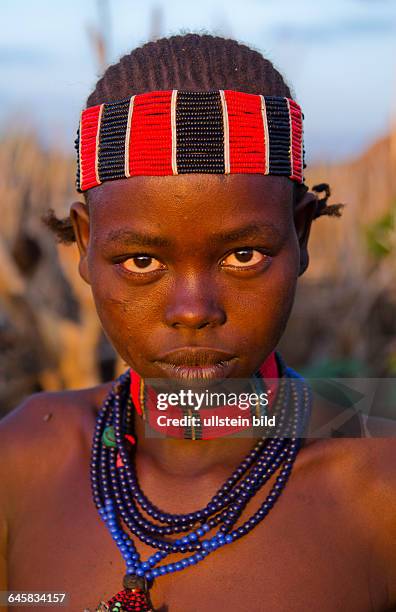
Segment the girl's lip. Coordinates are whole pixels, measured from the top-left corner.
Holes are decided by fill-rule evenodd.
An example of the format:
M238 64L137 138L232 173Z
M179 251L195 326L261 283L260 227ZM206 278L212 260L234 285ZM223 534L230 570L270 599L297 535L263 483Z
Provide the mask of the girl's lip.
M226 378L230 376L237 360L235 357L231 357L231 358L219 361L216 363L201 365L197 365L177 364L158 360L156 362L159 367L166 373L168 377L180 380L191 381L202 381Z
M187 346L167 352L156 359L156 362L164 363L176 366L207 367L231 360L236 356L226 351L207 347Z

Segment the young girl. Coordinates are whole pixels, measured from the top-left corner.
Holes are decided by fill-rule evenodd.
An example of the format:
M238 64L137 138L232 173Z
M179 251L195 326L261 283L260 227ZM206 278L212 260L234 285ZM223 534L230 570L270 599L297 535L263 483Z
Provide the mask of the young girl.
M280 74L260 54L234 41L209 36L185 35L149 43L127 55L106 71L88 100L79 128L77 186L86 200L73 203L69 219L61 221L50 215L47 221L62 241L77 242L80 253L80 275L90 285L103 329L130 369L115 382L91 389L34 395L1 423L1 469L2 589L9 591L67 593L66 604L69 610L208 612L223 609L233 612L379 611L396 609L396 450L392 439L312 439L311 433L326 420L325 406L312 402L309 387L274 353L292 308L297 280L308 267L307 244L312 220L321 215L340 213L307 189L303 181L302 112ZM146 379L171 379L181 386L192 379L213 384L219 379L248 379L265 385L265 378L275 380L275 397L288 435L216 437L202 427L166 437L145 435Z

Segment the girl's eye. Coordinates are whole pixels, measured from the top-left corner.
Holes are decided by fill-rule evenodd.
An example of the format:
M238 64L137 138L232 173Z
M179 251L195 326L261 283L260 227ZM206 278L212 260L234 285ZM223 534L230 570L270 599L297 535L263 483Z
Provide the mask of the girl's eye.
M129 271L134 273L141 274L155 271L159 270L164 269L163 264L153 257L146 255L136 255L125 260L121 263L122 267Z
M264 254L256 249L250 248L245 248L243 249L239 249L230 254L222 261L222 265L227 267L238 268L246 268L254 266L264 261L269 257Z

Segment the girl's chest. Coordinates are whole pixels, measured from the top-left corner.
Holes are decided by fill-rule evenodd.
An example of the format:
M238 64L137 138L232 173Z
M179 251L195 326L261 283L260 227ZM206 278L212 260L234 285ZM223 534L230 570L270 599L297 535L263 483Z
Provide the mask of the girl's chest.
M348 526L338 524L336 513L324 512L324 499L300 495L294 486L290 485L267 517L247 535L235 542L213 552L198 564L169 575L158 577L150 592L154 610L158 612L210 612L224 609L230 612L305 612L309 610L361 612L371 611L365 551L348 532ZM9 590L29 592L48 591L67 594L66 609L78 612L88 609L94 611L100 600L107 600L121 589L125 568L123 560L105 525L99 517L92 503L88 477L81 479L81 470L52 485L28 495L29 503L25 505L11 529L9 561ZM136 541L143 560L154 551Z

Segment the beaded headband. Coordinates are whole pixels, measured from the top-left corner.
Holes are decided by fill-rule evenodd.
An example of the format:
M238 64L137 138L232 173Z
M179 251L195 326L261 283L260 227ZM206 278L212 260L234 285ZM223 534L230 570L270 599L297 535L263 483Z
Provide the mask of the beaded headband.
M139 94L123 100L89 107L82 112L76 145L78 153L77 190L82 192L99 185L105 181L141 175L160 176L190 173L232 174L237 173L253 173L285 176L296 182L303 182L304 159L302 113L300 106L293 100L286 97L257 95L225 90L199 92L172 90Z

